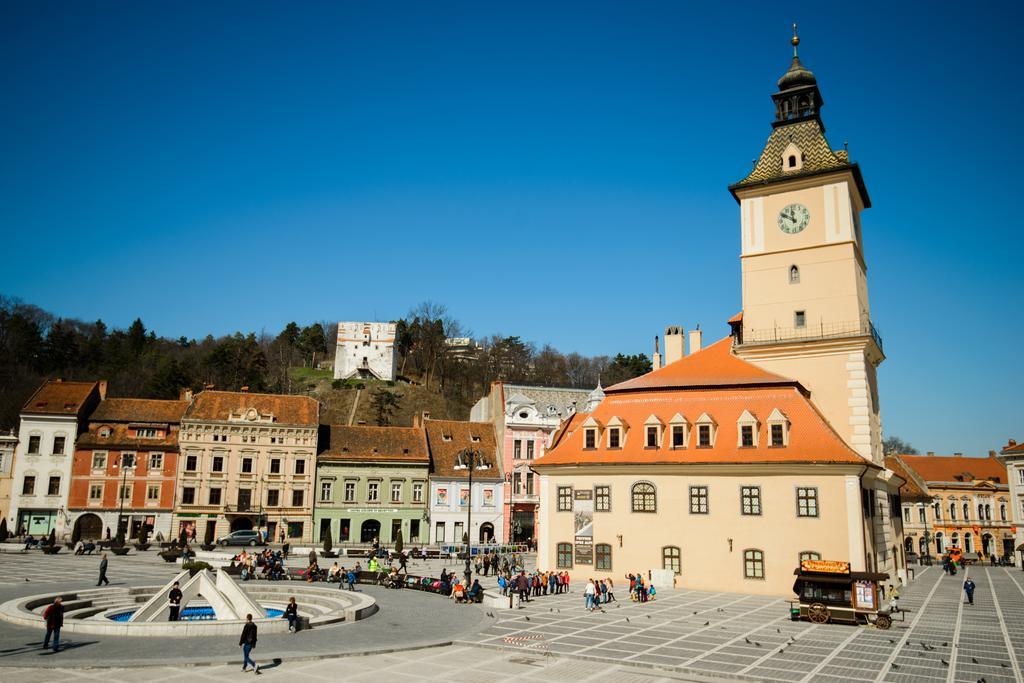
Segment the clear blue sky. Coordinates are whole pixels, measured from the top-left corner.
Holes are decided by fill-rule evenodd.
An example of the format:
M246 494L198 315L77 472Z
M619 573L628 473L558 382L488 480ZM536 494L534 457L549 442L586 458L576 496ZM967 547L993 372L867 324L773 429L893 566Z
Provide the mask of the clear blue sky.
M1024 378L1019 168L1022 161L1020 4L909 3L504 3L73 3L20 2L0 9L0 226L5 246L0 291L64 315L124 326L137 316L163 336L280 329L289 320L396 318L424 298L444 303L475 334L505 333L587 354L651 351L652 339L666 324L701 325L711 339L728 332L724 321L739 309L739 214L725 187L745 175L770 131L773 86L790 61L789 23L800 21L804 64L815 71L827 103L823 116L834 147L848 140L875 203L863 221L873 310L889 358L880 371L884 427L926 451L982 453L1024 435L1019 393Z

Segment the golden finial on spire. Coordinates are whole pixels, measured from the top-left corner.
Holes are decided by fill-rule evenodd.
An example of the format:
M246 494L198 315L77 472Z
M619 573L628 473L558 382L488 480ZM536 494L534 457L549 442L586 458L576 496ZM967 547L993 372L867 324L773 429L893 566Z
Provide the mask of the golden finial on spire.
M798 57L797 51L797 47L800 42L797 31L797 23L794 22L792 25L793 31L793 36L791 42L793 46L794 52L794 57Z

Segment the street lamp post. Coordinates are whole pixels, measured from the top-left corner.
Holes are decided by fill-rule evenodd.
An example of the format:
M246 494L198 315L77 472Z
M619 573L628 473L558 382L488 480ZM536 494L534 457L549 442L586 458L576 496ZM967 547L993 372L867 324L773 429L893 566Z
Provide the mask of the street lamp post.
M467 590L472 577L471 565L472 533L471 521L473 490L472 486L473 470L488 470L491 466L486 463L482 453L478 450L467 448L458 453L458 464L454 466L453 470L468 470L469 487L467 505L466 556L464 573L467 586Z
M128 460L124 454L122 453L120 467L122 471L122 483L119 492L120 503L117 524L117 531L114 537L120 537L122 524L124 503L124 492L128 470L133 466L128 464Z

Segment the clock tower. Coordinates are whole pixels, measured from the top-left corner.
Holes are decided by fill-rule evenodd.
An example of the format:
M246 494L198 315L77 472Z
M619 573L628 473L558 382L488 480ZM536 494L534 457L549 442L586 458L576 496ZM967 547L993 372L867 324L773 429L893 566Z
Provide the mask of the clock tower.
M871 203L858 164L851 162L846 150L831 149L820 114L824 103L814 74L802 64L797 52L799 42L794 25L792 61L772 97L775 107L774 127L750 174L729 188L741 208L742 313L731 320L737 355L773 372L799 380L811 394L811 399L841 437L868 461L883 465L876 368L885 358L880 337L871 320L860 215Z

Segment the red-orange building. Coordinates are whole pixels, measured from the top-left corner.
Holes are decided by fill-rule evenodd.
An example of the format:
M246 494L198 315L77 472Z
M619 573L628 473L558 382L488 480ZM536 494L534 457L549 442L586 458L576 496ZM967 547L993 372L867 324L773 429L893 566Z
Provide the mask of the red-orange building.
M119 520L127 538L136 537L144 524L152 534L162 533L164 537L173 537L171 522L174 503L179 448L178 435L181 417L189 404L189 400L164 400L109 398L102 401L90 418L88 428L78 439L73 460L68 509L73 525L83 540L117 535Z

